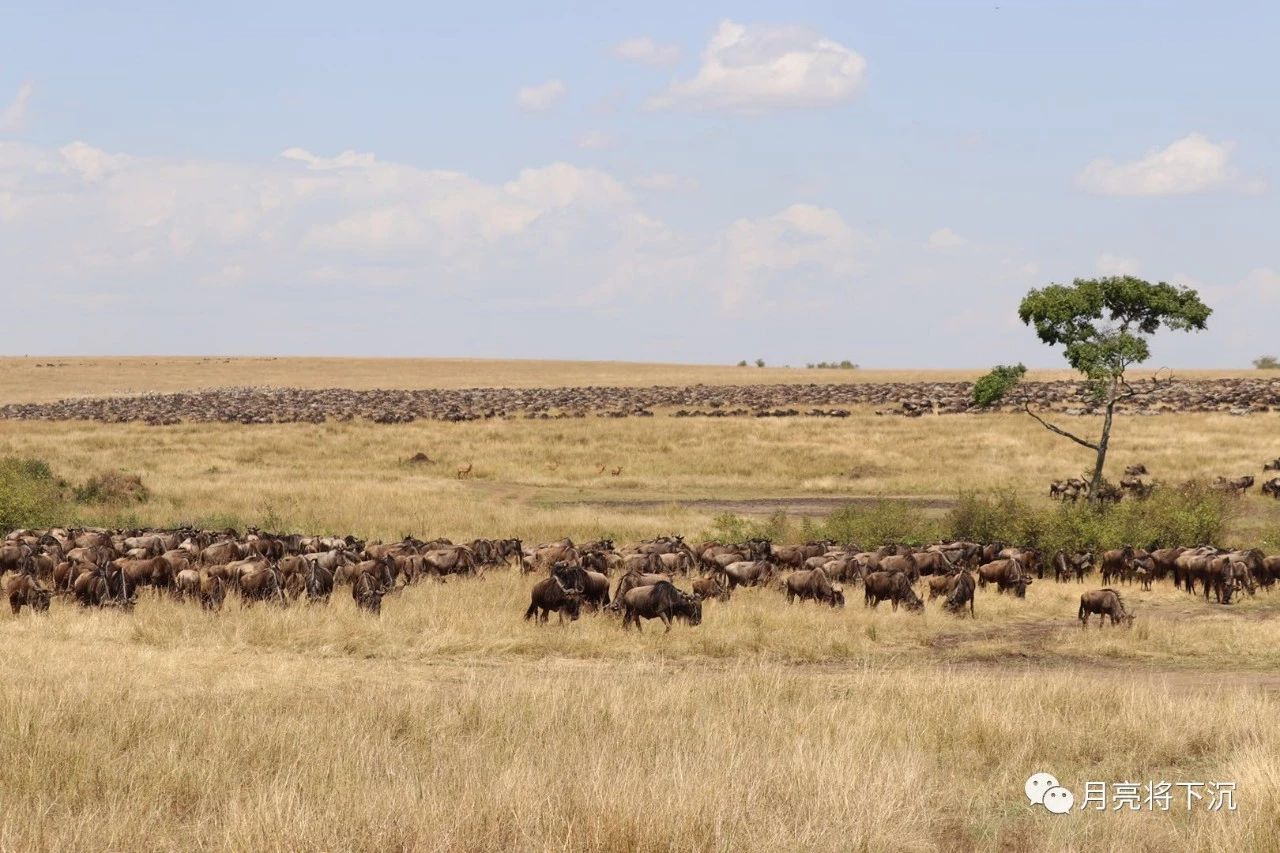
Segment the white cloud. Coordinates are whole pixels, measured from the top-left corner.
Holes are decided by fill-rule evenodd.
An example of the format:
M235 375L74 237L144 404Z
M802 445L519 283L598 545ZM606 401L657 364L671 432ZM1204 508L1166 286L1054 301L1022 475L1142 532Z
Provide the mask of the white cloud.
M808 204L795 204L771 216L735 221L725 232L721 240L723 271L720 287L722 301L726 307L733 308L749 301L770 304L769 290L784 290L790 299L802 287L826 284L853 276L862 267L861 256L869 241L849 225L837 211Z
M521 109L531 112L543 112L551 109L561 101L567 92L567 88L561 80L553 79L540 84L521 88L517 94L517 104Z
M590 131L581 135L577 141L577 145L580 149L589 150L604 150L614 147L615 141L612 136L600 131Z
M645 36L625 40L616 45L613 49L614 56L623 60L636 62L656 68L668 67L677 63L682 55L678 46L659 44L649 37Z
M937 250L942 250L959 247L966 244L967 241L949 227L942 227L932 232L929 236L927 244L930 249Z
M0 133L10 133L22 131L26 126L27 110L30 99L34 91L34 86L32 82L26 80L19 88L14 98L0 113Z
M746 26L728 20L721 22L701 56L701 66L692 78L672 83L665 92L650 99L645 106L651 109L721 110L744 113L758 113L777 109L830 106L853 97L863 79L866 66L864 58L847 47L804 28L791 26Z
M325 158L314 155L304 149L294 147L284 150L281 156L287 159L306 164L312 170L322 170L348 168L367 168L376 164L376 157L371 153L360 153L350 150L344 151L332 158Z
M1098 273L1105 276L1115 276L1136 275L1140 269L1140 263L1135 259L1110 253L1102 253L1096 260L1096 268Z
M700 185L695 178L669 173L656 172L635 177L631 181L631 185L639 189L660 192L685 192L695 190Z
M1077 177L1077 185L1090 192L1116 196L1160 196L1190 194L1223 189L1256 189L1256 182L1241 182L1230 164L1231 144L1215 143L1198 133L1192 133L1162 149L1149 152L1139 160L1120 164L1108 158L1094 159Z

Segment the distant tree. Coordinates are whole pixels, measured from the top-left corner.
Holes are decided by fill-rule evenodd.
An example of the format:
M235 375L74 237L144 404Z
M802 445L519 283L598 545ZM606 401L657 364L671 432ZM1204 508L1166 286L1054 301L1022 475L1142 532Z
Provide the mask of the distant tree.
M747 367L748 365L747 361L744 359L745 360L740 360L737 364L738 367Z
M1053 284L1029 292L1019 306L1019 318L1034 329L1042 342L1051 346L1065 345L1064 356L1072 368L1083 374L1094 397L1104 408L1102 429L1096 442L1084 439L1044 420L1024 398L1023 410L1047 429L1095 452L1095 462L1091 485L1091 500L1100 492L1116 403L1141 394L1152 393L1168 381L1154 376L1149 386L1136 387L1127 380L1125 371L1151 357L1147 339L1162 327L1179 331L1205 330L1211 311L1193 290L1162 283L1154 284L1129 276L1077 279L1070 285ZM974 383L974 402L987 407L1001 400L1018 385L1026 372L1022 364L997 367Z
M757 358L755 361L755 365L759 368L765 367L765 361L761 358Z
M1274 356L1261 356L1253 361L1254 367L1261 370L1273 370L1280 369L1280 359Z

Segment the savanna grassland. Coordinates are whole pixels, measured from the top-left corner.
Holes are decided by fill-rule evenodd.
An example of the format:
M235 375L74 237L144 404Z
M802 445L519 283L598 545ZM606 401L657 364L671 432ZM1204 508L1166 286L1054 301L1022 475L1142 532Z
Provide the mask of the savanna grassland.
M1225 608L1168 587L1123 590L1138 619L1132 629L1080 629L1075 613L1081 585L1036 581L1023 601L979 590L974 620L951 618L933 601L922 615L864 608L857 588L844 609L791 605L774 589L747 590L705 606L703 624L623 634L615 617L591 614L565 626L524 623L530 581L505 570L418 586L387 596L380 619L360 615L343 587L327 607L229 606L215 617L145 592L133 613L87 612L60 600L45 617L0 618L11 676L0 684L1 849L498 850L502 849L1067 850L1275 850L1280 797L1280 593L1263 593ZM845 419L670 419L229 425L0 422L0 456L39 457L72 482L112 468L140 474L151 494L146 503L85 509L101 518L143 524L247 525L381 537L422 536L616 537L619 542L673 532L703 536L723 511L757 512L881 497L922 499L940 513L961 489L1011 488L1042 502L1048 480L1080 474L1089 455L1019 415L889 418L860 411ZM312 387L438 387L758 381L864 381L869 371L482 362L43 358L0 361L3 401L248 384ZM1260 473L1261 461L1280 455L1277 415L1121 417L1113 442L1113 465L1144 461L1158 481ZM1037 770L1051 771L1080 797L1086 780L1236 781L1238 811L1051 813L1027 807L1021 784ZM1255 493L1244 499L1231 536L1242 544L1275 539L1280 511ZM940 378L942 373L893 373L893 380Z

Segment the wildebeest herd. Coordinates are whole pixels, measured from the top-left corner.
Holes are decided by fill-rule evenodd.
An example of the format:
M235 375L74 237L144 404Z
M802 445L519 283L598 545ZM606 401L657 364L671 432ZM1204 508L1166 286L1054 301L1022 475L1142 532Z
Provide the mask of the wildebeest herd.
M623 629L659 618L669 631L674 620L699 625L705 601L729 602L738 587L774 588L789 602L810 601L843 608L846 585L861 585L868 608L888 600L893 610L920 612L926 607L918 589L952 614L974 616L977 591L988 587L1021 599L1030 585L1051 575L1055 581L1084 583L1095 570L1106 587L1082 594L1078 616L1083 626L1093 613L1116 624L1133 622L1116 586L1135 583L1145 590L1167 577L1177 587L1228 606L1241 594L1271 588L1280 575L1280 559L1255 549L1229 550L1207 546L1044 553L1002 543L948 542L922 547L886 545L873 549L825 541L783 546L760 538L740 543L688 542L676 535L617 547L609 539L577 544L567 539L527 548L519 539L478 539L464 544L407 537L395 543L365 542L352 537L281 535L258 531L53 529L12 531L0 544L0 573L13 611L46 611L56 595L88 607L134 608L145 589L217 612L228 594L238 595L245 607L258 602L324 604L338 586L348 586L356 607L378 615L384 598L428 578L442 583L451 575L482 577L491 568L518 566L521 573L535 577L525 618L543 621L554 611L560 621L578 619L583 610L621 614Z
M77 399L0 406L0 418L27 420L81 420L165 425L186 422L223 422L251 424L363 419L378 423L400 423L418 420L468 421L495 418L649 417L659 408L676 417L847 417L849 406L875 407L879 414L906 416L1016 410L1021 403L1008 402L986 409L974 407L971 382L855 382L820 384L762 384L629 387L497 388L394 390L267 388L226 388L174 393ZM1124 401L1119 408L1151 415L1170 412L1217 412L1244 414L1280 409L1280 379L1239 378L1231 379L1193 379L1164 384L1151 393ZM1025 382L1019 396L1043 409L1069 415L1093 414L1098 404L1084 382Z
M1144 463L1126 466L1125 475L1118 485L1103 480L1095 497L1103 503L1117 503L1127 496L1142 499L1149 498L1160 484L1142 479L1150 473ZM1091 484L1082 477L1051 481L1049 488L1049 498L1074 503L1082 499L1088 500L1092 495ZM1252 474L1234 478L1218 476L1210 484L1213 489L1234 497L1242 497L1257 481ZM1264 480L1260 487L1260 493L1280 500L1280 476ZM1280 470L1280 458L1263 464L1263 472Z

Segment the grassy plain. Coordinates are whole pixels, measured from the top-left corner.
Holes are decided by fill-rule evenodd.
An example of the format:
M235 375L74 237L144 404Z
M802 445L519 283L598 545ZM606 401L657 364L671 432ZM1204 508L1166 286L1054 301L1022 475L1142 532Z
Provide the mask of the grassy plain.
M865 609L855 588L845 610L791 605L774 590L743 591L727 604L708 602L702 626L624 635L614 618L591 615L563 628L522 622L530 581L495 571L484 579L420 585L389 597L379 620L358 615L343 588L329 607L229 607L217 617L146 594L133 614L84 612L59 600L47 617L0 618L0 635L13 676L0 682L0 849L535 850L1256 850L1275 849L1280 807L1280 593L1262 593L1227 609L1167 588L1124 593L1139 615L1133 630L1080 629L1074 617L1080 586L1035 582L1023 601L979 591L976 620ZM961 488L1012 487L1031 494L1086 467L1088 455L1019 415L883 418L860 412L847 419L602 419L466 423L147 426L0 422L0 455L40 456L73 482L113 467L142 474L153 499L119 512L154 524L183 521L395 536L637 537L708 530L717 505L773 497L759 511L808 498L949 497ZM106 358L80 368L0 364L4 400L236 384L348 386L635 384L774 379L771 370L580 365L556 368L475 363L286 362L171 360L114 371ZM1112 464L1144 461L1159 480L1251 473L1279 453L1276 416L1172 415L1120 419ZM1033 771L1050 770L1080 797L1086 780L1236 781L1239 810L1051 814L1026 806L1021 783ZM1276 504L1250 495L1244 539L1280 529ZM825 370L795 381L859 381L871 373ZM453 476L464 463L475 463L473 480ZM434 464L404 462L421 450Z
M943 370L827 369L645 363L526 360L225 357L133 357L33 356L29 357L0 357L0 402L40 402L69 397L166 392L218 387L269 386L279 387L376 389L499 387L624 386L773 383L779 384L972 380L985 371L979 368ZM1255 376L1258 371L1178 371L1180 377ZM1068 370L1032 370L1027 376L1034 380L1075 378Z
M0 422L0 454L42 457L61 475L78 482L101 470L120 469L141 474L155 498L132 512L143 522L166 524L184 520L395 537L408 532L455 537L514 535L532 541L613 534L619 541L678 530L693 535L707 529L713 515L723 507L766 513L813 496L828 499L883 496L951 498L962 489L1014 488L1027 494L1046 495L1048 480L1078 475L1091 463L1089 452L1054 436L1023 415L959 415L905 419L858 413L846 419L600 419L385 425L342 423L244 426L219 424L156 427L78 422ZM1280 455L1279 417L1189 414L1120 418L1113 442L1112 469L1142 460L1159 480L1174 483L1194 477L1260 475L1261 461ZM1280 507L1255 493L1246 499L1251 529L1280 524ZM457 467L472 462L472 479L458 481ZM411 465L405 461L421 451L435 462ZM736 506L744 498L759 501L753 506Z

